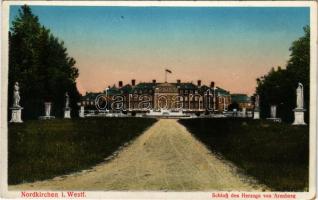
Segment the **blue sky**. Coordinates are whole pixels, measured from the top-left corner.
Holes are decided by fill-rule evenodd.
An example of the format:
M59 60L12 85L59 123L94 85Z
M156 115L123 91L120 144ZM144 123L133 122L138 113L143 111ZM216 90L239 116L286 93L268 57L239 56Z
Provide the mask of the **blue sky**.
M206 83L214 81L226 89L236 92L252 93L255 88L255 79L265 73L271 68L279 65L284 67L289 55L289 48L292 42L303 35L303 27L309 24L309 8L303 7L189 7L103 7L31 6L33 13L38 16L41 23L51 30L53 34L64 41L70 55L76 59L80 74L78 81L81 91L101 91L107 84L111 85L120 79L126 82L135 77L137 81L162 80L162 68L169 67L174 73L170 76L171 81L178 79L186 81L195 81L199 79ZM11 6L10 13L10 22L17 15L19 6ZM91 82L93 76L95 81Z

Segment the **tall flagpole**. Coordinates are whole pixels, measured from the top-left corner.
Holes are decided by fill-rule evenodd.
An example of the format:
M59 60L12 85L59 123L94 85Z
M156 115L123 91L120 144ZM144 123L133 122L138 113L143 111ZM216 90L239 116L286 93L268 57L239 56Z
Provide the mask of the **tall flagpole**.
M165 83L167 83L167 70L165 68Z
M166 69L165 70L165 83L167 83L167 73L172 73L170 70Z

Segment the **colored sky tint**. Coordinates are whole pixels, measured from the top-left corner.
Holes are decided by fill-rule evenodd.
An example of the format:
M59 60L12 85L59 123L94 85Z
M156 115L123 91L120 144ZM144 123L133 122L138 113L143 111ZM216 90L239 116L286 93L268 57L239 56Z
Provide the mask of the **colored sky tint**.
M284 67L289 57L289 48L292 42L303 35L303 27L309 24L309 8L303 7L167 7L106 7L54 6L31 6L33 13L38 16L41 23L51 30L53 34L64 41L70 55L76 59L80 74L77 81L80 92L93 91L102 91L109 85L117 84L120 79L125 83L130 83L131 79L135 79L139 82L146 82L155 79L159 82L164 81L164 68L170 69L173 73L168 77L168 81L174 82L178 79L188 82L202 80L205 85L213 81L219 86L234 93L243 93L254 94L256 83L256 78L265 74L273 67L280 66ZM12 21L18 12L19 6L10 6L10 20Z

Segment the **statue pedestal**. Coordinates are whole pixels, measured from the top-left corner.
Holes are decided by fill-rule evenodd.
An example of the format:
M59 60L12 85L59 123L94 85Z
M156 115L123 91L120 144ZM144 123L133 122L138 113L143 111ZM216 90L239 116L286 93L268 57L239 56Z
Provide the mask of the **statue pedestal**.
M69 119L71 118L71 109L69 108L65 108L64 113L64 118Z
M54 116L50 116L51 111L51 107L52 103L50 102L46 102L44 103L45 107L45 116L40 116L39 118L40 120L44 120L55 119L55 118Z
M40 116L39 118L40 120L44 120L55 119L55 116Z
M307 110L300 108L296 108L292 111L294 111L294 119L295 117L293 124L291 125L306 125L306 123L304 121L304 112Z
M270 109L271 113L270 114L270 118L267 118L267 120L270 120L276 122L281 122L281 118L277 118L276 116L277 106L275 105L271 105Z
M259 111L255 111L254 110L253 119L260 119L260 112Z
M21 123L23 122L21 118L22 109L24 108L21 107L12 107L9 109L13 111L12 112L10 123Z
M271 121L280 123L282 121L281 118L266 118L267 120L271 120Z

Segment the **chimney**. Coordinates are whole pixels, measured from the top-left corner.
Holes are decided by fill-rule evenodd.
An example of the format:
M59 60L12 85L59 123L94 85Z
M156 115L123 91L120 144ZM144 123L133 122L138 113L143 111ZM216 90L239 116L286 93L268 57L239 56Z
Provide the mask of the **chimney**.
M200 88L201 84L201 80L198 80L197 83L197 84Z
M179 80L178 78L177 83L180 84L181 82L180 78Z
M212 80L210 87L213 88L214 88L215 84Z
M137 80L133 79L131 81L132 86L135 86L136 81Z
M156 79L154 79L153 78L152 83L156 84Z
M120 89L123 85L123 81L119 81L118 85Z

